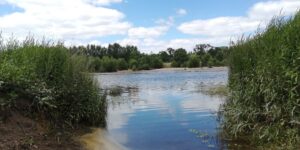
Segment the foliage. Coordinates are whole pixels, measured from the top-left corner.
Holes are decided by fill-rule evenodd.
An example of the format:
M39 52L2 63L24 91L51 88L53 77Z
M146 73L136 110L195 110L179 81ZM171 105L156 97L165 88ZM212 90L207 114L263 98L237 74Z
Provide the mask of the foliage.
M213 86L206 88L201 89L201 93L202 92L208 95L215 96L228 96L229 90L227 86L225 85L215 85L217 86Z
M290 19L284 18L273 19L268 26L266 30L262 32L258 32L255 36L247 38L243 38L236 43L231 48L231 53L229 61L230 72L229 81L229 86L231 91L231 95L227 103L224 107L224 127L230 136L250 136L251 140L256 144L265 145L269 143L276 145L277 149L280 147L286 149L300 145L300 79L299 81L300 73L300 12Z
M186 50L182 48L175 50L174 55L174 61L177 62L177 67L183 67L185 62L188 60L188 56Z
M133 59L130 59L129 63L129 67L133 70L136 70L138 65L138 64L137 60Z
M118 70L127 70L128 69L128 65L125 59L121 58L120 57L117 61L117 66Z
M105 96L101 96L97 87L94 83L91 77L86 74L87 68L87 61L86 57L71 55L68 50L62 44L41 44L31 38L29 38L14 49L8 49L8 45L0 54L0 83L1 81L0 92L4 95L8 95L13 92L19 96L10 104L19 103L25 99L29 100L28 108L23 108L26 112L30 111L34 115L42 116L48 119L55 126L74 125L81 123L89 125L105 125L106 105ZM4 100L8 101L9 99Z
M188 61L188 67L191 68L195 68L200 66L200 60L198 56L196 55L191 55Z
M98 71L103 72L113 72L117 70L117 66L118 64L116 59L110 57L104 56L101 60L101 67L99 68L102 68Z
M146 70L153 69L162 68L164 63L171 63L171 67L190 67L200 67L195 61L197 55L199 60L201 67L223 66L227 64L227 58L229 51L227 47L214 47L208 44L197 44L193 52L189 53L185 49L181 48L177 49L169 48L167 50L159 52L158 54L149 54L141 53L136 46L122 46L117 43L114 44L110 44L108 47L104 47L96 45L92 45L73 47L70 48L71 53L78 55L81 55L91 57L89 65L90 71L101 72L113 72L119 70L125 70L129 69L136 70ZM192 61L195 63L192 66Z

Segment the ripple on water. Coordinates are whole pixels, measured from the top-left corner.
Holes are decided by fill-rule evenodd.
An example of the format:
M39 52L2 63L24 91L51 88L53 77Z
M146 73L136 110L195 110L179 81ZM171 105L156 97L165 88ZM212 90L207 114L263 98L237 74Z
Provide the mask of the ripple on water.
M122 73L100 74L95 77L99 82L102 89L119 86L126 90L121 95L116 97L108 96L109 104L107 120L107 130L106 134L117 143L125 148L135 150L143 150L194 149L220 149L224 144L219 138L218 132L219 124L216 113L224 100L219 97L213 97L200 93L198 89L209 85L227 84L227 69L221 71L215 70L207 70L203 71L199 70L181 71L149 71L134 73ZM205 132L205 139L201 139L189 131L198 131L203 136ZM93 141L93 137L89 140Z

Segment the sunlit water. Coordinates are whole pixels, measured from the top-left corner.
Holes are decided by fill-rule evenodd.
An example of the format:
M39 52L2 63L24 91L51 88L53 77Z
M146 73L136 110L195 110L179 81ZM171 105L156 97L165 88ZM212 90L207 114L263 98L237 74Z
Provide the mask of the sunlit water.
M214 69L210 70L187 70L149 71L126 73L119 73L97 74L96 78L99 82L102 89L109 89L118 87L123 89L123 93L119 96L108 96L107 135L111 139L119 145L122 145L123 149L136 150L183 150L206 149L224 149L222 140L219 139L219 124L217 112L221 104L224 103L224 98L216 96L210 96L200 92L203 87L227 83L228 73L227 69Z

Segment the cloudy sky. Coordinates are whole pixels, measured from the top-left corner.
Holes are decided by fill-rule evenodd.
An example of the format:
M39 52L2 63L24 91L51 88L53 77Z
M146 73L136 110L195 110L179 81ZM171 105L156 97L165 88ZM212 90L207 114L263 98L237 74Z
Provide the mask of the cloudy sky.
M275 15L283 14L286 15L293 15L300 7L300 0L206 0L208 1L200 0L0 0L0 29L4 38L9 37L13 34L20 39L23 38L30 33L38 37L44 36L49 39L62 40L68 45L77 45L91 43L105 45L116 42L126 45L137 45L144 52L156 52L171 47L177 48L182 47L190 50L198 43L209 43L216 46L228 45L230 39L234 39L244 34L254 33L258 26L262 27Z

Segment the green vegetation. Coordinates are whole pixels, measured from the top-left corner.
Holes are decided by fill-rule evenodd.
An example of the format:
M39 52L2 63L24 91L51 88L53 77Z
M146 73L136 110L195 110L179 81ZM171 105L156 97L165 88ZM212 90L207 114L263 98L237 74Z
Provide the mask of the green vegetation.
M201 89L201 93L202 92L209 95L216 96L228 96L229 90L227 86L225 85L219 85L215 86L209 87L206 89Z
M300 12L291 18L278 18L272 20L265 31L257 33L255 36L245 39L241 39L231 47L230 66L229 86L231 91L231 95L227 103L224 107L224 127L228 134L232 136L249 137L253 144L279 149L299 149L300 141L300 79Z
M123 91L122 87L117 86L115 87L114 87L110 89L109 90L109 95L112 96L120 96L121 95Z
M9 115L10 111L17 110L38 118L46 118L50 123L56 127L62 127L73 126L79 124L93 125L100 126L105 126L106 106L105 96L101 96L97 87L94 83L91 77L86 74L88 61L85 57L71 54L62 44L51 44L44 42L40 43L31 38L27 38L23 43L13 42L8 42L6 46L2 43L0 51L0 100L1 109L0 111L2 119Z
M190 57L188 61L188 67L191 68L195 68L200 66L200 60L199 56L195 55L190 55Z
M71 49L69 50L74 54L79 55L88 56L90 61L88 65L89 71L94 72L114 72L120 70L125 70L129 69L136 70L147 70L151 69L162 68L163 66L163 62L157 54L151 54L149 55L140 53L137 48L138 47L133 46L129 46L123 47L116 43L115 44L109 45L108 48L94 45L89 45L85 47L82 46L69 48Z
M227 58L229 51L227 47L214 47L208 44L202 44L196 45L193 52L188 53L185 49L181 48L177 49L168 48L166 51L162 51L157 54L145 54L140 52L137 47L133 46L126 46L124 47L116 43L110 45L106 48L101 46L91 45L75 47L71 47L70 50L73 54L80 55L89 56L89 70L92 72L114 72L120 70L125 70L129 69L136 70L144 70L155 69L164 67L163 63L170 63L172 67L188 67L192 68L199 67L204 67L223 66L227 65Z

